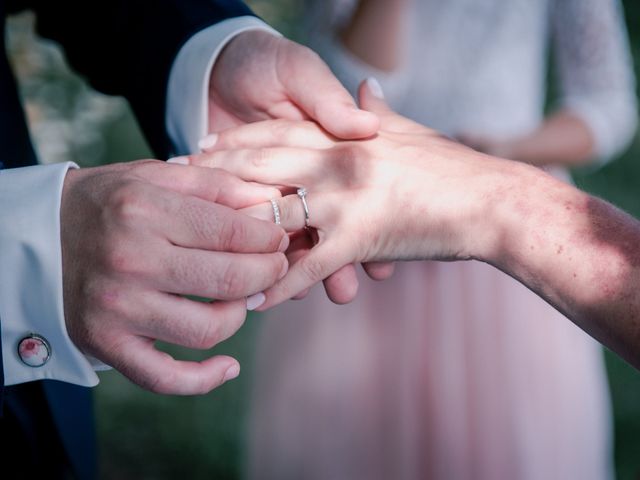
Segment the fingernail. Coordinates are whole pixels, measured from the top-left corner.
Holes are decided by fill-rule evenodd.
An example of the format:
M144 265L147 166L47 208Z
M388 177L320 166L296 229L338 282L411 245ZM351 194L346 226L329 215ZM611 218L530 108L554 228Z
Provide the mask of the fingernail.
M289 247L290 241L288 235L284 234L278 248L278 252L280 252L284 253L287 249Z
M366 81L367 85L371 92L376 98L383 99L385 98L383 90L379 82L376 78L372 77L368 77Z
M177 156L179 157L174 157L167 160L167 163L171 164L188 165L189 165L190 161L188 156Z
M199 140L198 144L198 148L202 151L206 151L212 149L216 144L218 140L218 134L213 133L206 136Z
M266 301L266 297L264 293L257 293L257 294L247 297L247 307L246 305L247 310L252 311L256 309L262 305Z
M233 379L237 378L240 372L240 368L239 365L235 364L236 365L231 366L226 372L223 378L223 383Z

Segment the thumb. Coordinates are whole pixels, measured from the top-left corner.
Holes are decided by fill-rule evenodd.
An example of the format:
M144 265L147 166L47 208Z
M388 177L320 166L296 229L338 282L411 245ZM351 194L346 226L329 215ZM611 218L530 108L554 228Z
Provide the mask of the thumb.
M284 55L279 56L282 60L278 68L279 76L287 94L292 101L313 120L317 122L326 130L340 139L349 140L369 137L377 133L379 126L379 120L372 113L358 108L354 100L345 88L333 74L329 68L316 53L307 48L288 41L283 47L287 49Z
M394 112L388 105L384 97L384 93L380 84L375 78L370 77L360 84L358 92L359 101L362 109L376 114L380 120L382 130L392 131L404 133L418 133L423 132L426 128Z
M359 102L362 109L375 113L379 116L387 116L393 114L393 112L385 101L383 89L377 79L370 77L360 83L358 91Z

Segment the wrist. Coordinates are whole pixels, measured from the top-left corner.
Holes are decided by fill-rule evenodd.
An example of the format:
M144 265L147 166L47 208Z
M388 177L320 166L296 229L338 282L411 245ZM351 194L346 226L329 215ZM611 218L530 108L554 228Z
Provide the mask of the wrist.
M400 222L415 226L407 229L416 236L411 240L416 242L414 258L448 260L471 260L491 261L498 250L502 233L505 228L503 216L503 204L518 180L517 167L531 168L509 161L496 158L467 149L457 149L455 157L448 155L441 159L441 165L425 161L406 184L412 186L398 199L409 198L394 209L407 215ZM434 154L429 149L425 154L425 159ZM415 209L406 207L415 204Z
M475 178L469 189L469 208L472 213L464 224L462 234L463 242L461 250L467 258L482 261L496 266L501 265L510 254L510 249L526 240L522 222L528 213L535 210L537 184L547 180L547 174L528 165L513 161L485 156L475 161L482 162L485 172Z
M550 225L559 219L557 206L577 201L574 197L581 193L554 178L543 170L524 163L509 161L500 161L503 165L492 193L486 196L482 215L485 232L480 237L483 241L474 252L474 258L490 264L502 270L511 271L522 262L522 256L538 256L536 249L540 248L540 238L538 233L544 233Z

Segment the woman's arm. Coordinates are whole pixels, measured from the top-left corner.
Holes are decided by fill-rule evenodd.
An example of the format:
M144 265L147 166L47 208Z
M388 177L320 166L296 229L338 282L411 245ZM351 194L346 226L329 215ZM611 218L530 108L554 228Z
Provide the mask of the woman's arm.
M539 171L518 165L510 165L501 171L495 170L501 178L499 184L506 190L498 196L490 196L484 204L484 225L475 225L469 237L471 256L487 262L512 276L541 296L588 333L640 369L640 222L604 201L590 196ZM487 243L476 242L475 237L483 238L483 230L494 231Z
M340 36L345 47L358 58L369 65L385 72L390 72L398 68L402 55L402 34L406 27L404 19L409 0L360 0L352 17L348 23L343 29Z
M586 194L529 165L484 155L455 143L422 126L391 112L370 90L362 88L361 104L381 117L382 129L375 138L358 142L338 142L311 123L276 123L254 124L221 134L214 152L190 158L192 164L221 167L249 181L306 188L310 227L317 232L318 243L305 253L293 252L294 261L285 277L265 292L267 297L263 310L296 295L346 264L363 261L428 259L449 261L475 259L494 265L535 291L589 333L640 369L640 223L607 203ZM277 200L281 223L286 230L301 232L306 222L299 196L289 195ZM268 221L274 221L272 205L268 204L250 208L247 213Z
M619 154L629 143L633 137L637 123L637 105L633 64L622 6L620 0L565 0L554 2L551 13L551 27L554 57L559 88L559 100L560 108L580 118L591 132L594 143L591 159L601 164Z
M507 140L501 140L483 137L477 137L470 135L462 135L459 139L464 143L484 153L495 156L515 160L537 166L548 166L553 165L569 167L581 166L591 162L596 154L595 138L590 128L581 117L566 109L562 109L546 118L539 128L530 134L523 137Z
M560 97L559 108L547 118L537 130L521 138L509 139L462 137L463 142L488 154L525 162L538 166L556 165L570 167L581 166L596 162L603 163L622 151L630 141L635 131L637 120L633 67L623 15L619 0L565 0L553 3L550 15L550 29Z

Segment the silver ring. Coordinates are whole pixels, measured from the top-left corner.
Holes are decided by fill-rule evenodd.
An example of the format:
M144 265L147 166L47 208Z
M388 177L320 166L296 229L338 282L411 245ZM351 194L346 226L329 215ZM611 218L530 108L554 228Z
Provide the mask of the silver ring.
M297 194L300 199L301 199L304 211L305 217L305 228L309 228L310 224L310 219L308 205L306 200L307 190L303 187L299 188L298 187Z
M279 206L276 200L277 199L270 199L271 204L273 211L274 217L274 221L276 225L280 225L281 223L281 219Z

